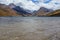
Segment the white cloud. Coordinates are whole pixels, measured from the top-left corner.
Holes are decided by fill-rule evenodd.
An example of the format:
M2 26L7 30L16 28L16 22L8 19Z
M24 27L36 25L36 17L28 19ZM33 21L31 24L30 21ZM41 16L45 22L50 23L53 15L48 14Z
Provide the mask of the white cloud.
M60 9L60 0L53 0L46 4L46 3L43 2L46 0L42 0L39 5L40 5L40 8L42 6L48 8L56 10L56 9ZM55 4L56 3L58 4Z
M14 2L11 0L0 0L0 3L4 4L8 4Z
M32 10L37 10L41 7L43 7L50 8L55 10L56 9L60 9L60 0L53 0L46 4L47 3L43 3L47 0L37 0L40 1L39 4L36 4L34 3L30 0L31 1L23 0L0 0L0 3L9 4L9 3L13 3L17 4L17 3L21 2L22 6L20 7L24 7L22 8ZM20 6L20 5L19 4L19 6Z
M22 1L21 2L23 6L21 6L25 9L34 10L38 10L39 8L39 6L38 6L31 1L29 1L29 2L24 0ZM24 1L24 2L23 3L23 1Z

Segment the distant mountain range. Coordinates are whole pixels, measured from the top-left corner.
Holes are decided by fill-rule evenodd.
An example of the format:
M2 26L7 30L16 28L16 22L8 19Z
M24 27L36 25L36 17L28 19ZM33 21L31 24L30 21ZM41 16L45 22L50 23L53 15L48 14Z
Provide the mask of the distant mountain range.
M9 7L18 12L19 16L21 14L23 16L31 16L31 14L30 10L26 10L19 6L17 6L12 3L8 5L10 6Z
M18 14L21 14L25 16L25 15L29 16L30 15L35 16L42 16L48 13L48 12L52 12L53 10L52 9L48 9L44 7L41 7L38 11L34 11L32 12L29 10L23 9L22 7L14 5L12 2L11 4L9 4L10 7L16 11L20 13ZM30 14L28 15L26 14Z
M19 6L16 6L16 5L12 3L8 5L2 4L0 4L0 16L60 16L60 10L53 11L55 10L44 8L46 7L42 7L37 11L35 11L31 12L30 10L26 10Z

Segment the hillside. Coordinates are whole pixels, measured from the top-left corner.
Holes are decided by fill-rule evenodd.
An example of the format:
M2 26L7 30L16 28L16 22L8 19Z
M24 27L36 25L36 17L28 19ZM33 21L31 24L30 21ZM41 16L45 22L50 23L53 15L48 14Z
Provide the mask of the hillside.
M48 9L44 7L42 7L36 12L35 16L44 16L50 12L54 11L52 9Z
M48 16L60 16L60 9L58 10L56 10L45 15Z
M23 17L30 16L60 16L60 9L58 10L53 11L52 9L49 9L42 7L37 11L32 12L34 13L29 13L24 10L18 6L12 5L14 4L7 6L9 5L1 4L0 5L0 16L25 16ZM12 8L11 9L11 7L12 7ZM14 8L13 9L13 7L14 7Z
M0 4L0 16L20 16L22 15L18 15L16 11L13 10L13 9L6 5L2 4Z

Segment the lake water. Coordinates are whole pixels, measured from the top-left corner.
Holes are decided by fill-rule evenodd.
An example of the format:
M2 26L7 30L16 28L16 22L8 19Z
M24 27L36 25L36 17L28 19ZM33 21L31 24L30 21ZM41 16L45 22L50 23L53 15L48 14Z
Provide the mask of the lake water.
M0 40L60 40L60 17L0 17Z

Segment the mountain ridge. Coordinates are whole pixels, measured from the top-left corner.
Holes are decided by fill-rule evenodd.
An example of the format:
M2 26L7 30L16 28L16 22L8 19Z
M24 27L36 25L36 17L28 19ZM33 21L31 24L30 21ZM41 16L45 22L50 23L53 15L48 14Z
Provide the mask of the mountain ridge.
M2 4L0 4L0 16L22 16L24 17L28 16L26 17L31 16L38 16L36 17L43 16L60 16L60 8L59 10L55 10L55 11L51 9L48 9L44 7L42 7L37 11L32 12L34 13L28 13L31 11L27 10L26 10L22 8L19 6L17 6L13 4L8 5Z
M44 16L50 12L54 11L52 9L48 9L44 7L42 7L34 14L37 16Z

